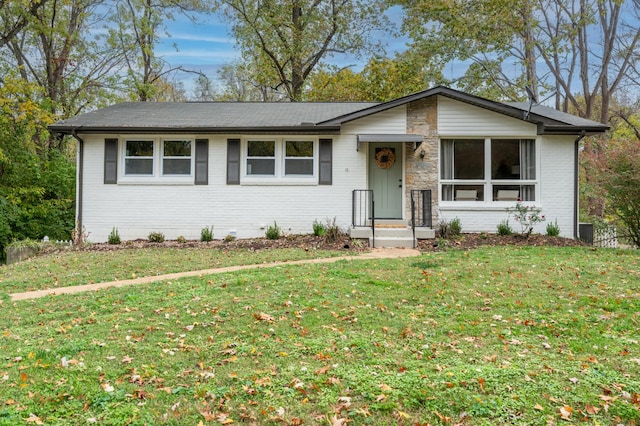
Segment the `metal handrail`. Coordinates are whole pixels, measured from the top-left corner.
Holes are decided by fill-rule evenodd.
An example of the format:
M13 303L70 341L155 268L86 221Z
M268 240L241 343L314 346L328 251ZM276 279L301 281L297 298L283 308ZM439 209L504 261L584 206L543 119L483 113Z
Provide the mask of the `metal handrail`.
M352 227L370 227L372 230L372 244L375 248L375 207L374 194L373 190L353 190L352 195Z
M415 231L416 225L416 217L419 216L421 227L432 227L432 203L431 198L432 190L411 190L410 194L411 206L411 224L414 248L416 243ZM417 216L417 209L419 214ZM418 202L415 202L417 198Z

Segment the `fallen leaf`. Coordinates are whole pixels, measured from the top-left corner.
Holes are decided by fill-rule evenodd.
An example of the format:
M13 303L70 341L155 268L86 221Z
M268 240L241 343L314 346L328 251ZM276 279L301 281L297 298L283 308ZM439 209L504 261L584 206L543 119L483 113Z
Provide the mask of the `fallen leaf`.
M132 358L127 355L126 355L122 358L121 363L128 364L132 362L133 360L133 358Z
M485 379L483 378L478 378L477 381L479 385L481 390L484 392L485 390L484 386L485 384Z
M343 426L347 424L347 419L345 418L337 418L337 416L335 414L333 417L329 419L331 426Z
M44 423L42 419L34 414L30 414L28 418L24 420L26 421L24 422L30 423L34 423L38 425L43 425Z
M533 408L539 411L543 411L544 409L540 404L536 404Z
M275 321L274 317L265 313L261 312L257 314L253 314L254 318L259 321L264 321L270 323L276 322Z
M573 410L570 406L566 405L560 407L560 417L565 420L570 420Z
M585 409L588 414L592 415L596 415L601 409L598 407L587 404L586 403Z
M106 382L105 382L101 384L101 386L103 389L105 391L109 393L113 392L114 391L114 387L108 383Z
M389 385L383 383L379 385L379 388L384 392L389 392L393 390Z

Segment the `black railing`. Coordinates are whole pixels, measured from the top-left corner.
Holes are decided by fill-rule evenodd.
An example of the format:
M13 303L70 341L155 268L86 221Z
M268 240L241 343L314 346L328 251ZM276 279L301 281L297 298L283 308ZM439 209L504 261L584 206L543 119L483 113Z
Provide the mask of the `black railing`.
M423 227L432 228L432 190L411 190L411 222L414 244L416 240L415 235L415 227Z
M353 190L352 195L352 227L370 227L372 231L372 246L375 247L375 203L373 190Z

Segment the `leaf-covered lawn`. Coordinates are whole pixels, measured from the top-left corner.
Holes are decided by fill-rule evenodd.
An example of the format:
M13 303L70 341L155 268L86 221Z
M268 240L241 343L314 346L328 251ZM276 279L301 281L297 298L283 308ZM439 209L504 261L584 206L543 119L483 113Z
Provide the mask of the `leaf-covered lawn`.
M614 251L573 248L503 247L429 253L409 259L341 261L335 264L290 266L197 278L69 296L65 296L5 304L0 341L0 424L240 424L341 425L348 424L580 424L640 424L640 257L637 251Z
M13 293L127 279L196 270L209 269L237 265L297 260L320 257L330 257L348 254L348 252L298 249L258 250L238 249L229 250L214 248L147 248L135 250L130 249L107 251L81 251L63 252L35 258L11 265L0 266L0 293Z

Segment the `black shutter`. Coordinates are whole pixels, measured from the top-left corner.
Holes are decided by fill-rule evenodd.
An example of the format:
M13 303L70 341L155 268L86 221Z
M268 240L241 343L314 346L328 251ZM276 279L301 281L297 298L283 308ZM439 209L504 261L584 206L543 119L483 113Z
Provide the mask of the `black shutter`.
M117 168L118 146L118 139L105 139L104 171L104 184L117 184Z
M209 156L208 143L208 139L196 139L195 142L195 185L208 185L208 160Z
M241 148L240 139L227 139L227 185L240 185L240 162L241 154L240 152Z
M332 139L319 139L319 185L332 185Z

